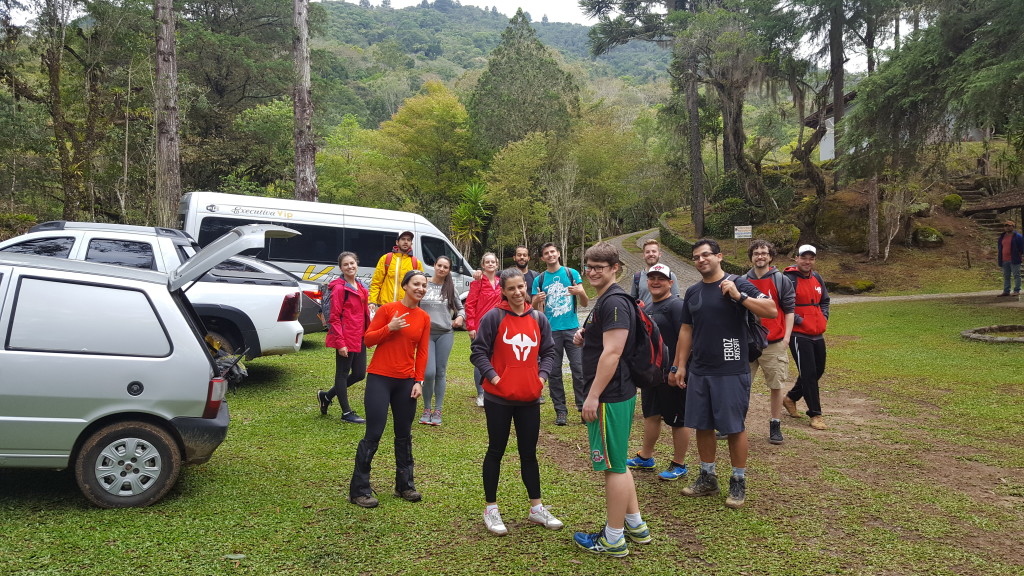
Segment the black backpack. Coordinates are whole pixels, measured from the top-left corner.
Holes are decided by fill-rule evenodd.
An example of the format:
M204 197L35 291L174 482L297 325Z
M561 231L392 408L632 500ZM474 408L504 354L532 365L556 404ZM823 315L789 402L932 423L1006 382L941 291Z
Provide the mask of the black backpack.
M629 371L633 384L638 388L649 388L667 382L669 366L669 350L662 337L658 325L643 310L643 302L624 295L632 303L635 313L636 321L631 330L629 345L625 351L622 358Z

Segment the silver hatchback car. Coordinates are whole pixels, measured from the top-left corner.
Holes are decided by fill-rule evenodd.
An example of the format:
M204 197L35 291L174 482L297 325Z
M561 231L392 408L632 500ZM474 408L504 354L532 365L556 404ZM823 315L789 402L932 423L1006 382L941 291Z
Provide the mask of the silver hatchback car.
M0 395L0 467L72 469L78 485L87 499L102 507L146 506L159 500L175 485L182 464L205 463L225 438L230 417L225 399L226 386L204 341L202 324L182 290L223 260L245 249L263 246L265 236L292 236L295 231L276 226L243 226L218 239L169 274L110 265L18 254L0 254Z

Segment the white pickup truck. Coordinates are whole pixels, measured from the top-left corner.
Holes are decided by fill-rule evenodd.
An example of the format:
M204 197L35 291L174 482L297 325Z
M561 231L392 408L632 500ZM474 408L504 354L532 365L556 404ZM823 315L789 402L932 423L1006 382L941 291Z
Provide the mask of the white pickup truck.
M229 353L244 353L247 359L269 355L278 355L297 352L301 346L304 330L298 319L301 310L302 294L295 278L282 274L255 273L224 266L209 272L187 290L188 297L212 338L219 341L222 349ZM199 247L188 235L177 229L100 223L53 221L36 225L27 233L0 243L0 252L24 253L104 263L163 272L173 271L197 252Z

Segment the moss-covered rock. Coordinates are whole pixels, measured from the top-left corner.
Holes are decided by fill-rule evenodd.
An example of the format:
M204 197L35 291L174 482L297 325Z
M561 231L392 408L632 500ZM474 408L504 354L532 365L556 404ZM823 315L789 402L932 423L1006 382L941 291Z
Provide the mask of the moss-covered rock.
M914 246L925 248L932 248L942 246L944 242L943 235L936 229L929 226L918 226L914 228L912 235L912 242Z
M951 213L955 213L959 212L963 204L963 198L958 194L953 193L945 196L942 200L942 208Z
M766 223L754 227L752 236L756 239L762 239L770 241L775 247L779 255L787 254L796 249L800 231L796 226L786 223Z

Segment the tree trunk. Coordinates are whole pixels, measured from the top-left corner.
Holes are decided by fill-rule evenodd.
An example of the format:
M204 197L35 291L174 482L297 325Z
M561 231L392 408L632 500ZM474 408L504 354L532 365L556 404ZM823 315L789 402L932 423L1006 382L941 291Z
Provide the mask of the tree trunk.
M696 236L703 237L704 231L704 213L705 199L702 151L702 136L700 130L697 71L697 59L691 56L687 60L687 70L688 74L685 86L685 95L687 111L688 145L688 151L691 186L691 216Z
M818 125L809 139L793 150L792 155L801 163L805 175L814 187L815 191L815 198L813 204L801 213L797 221L797 226L800 230L800 241L804 243L817 244L819 240L817 232L817 219L825 203L827 192L827 184L821 170L811 159L813 152L825 135L824 114L820 114Z
M179 113L177 101L178 84L176 62L176 26L172 0L154 0L154 12L157 28L155 64L156 86L155 102L156 122L156 174L154 207L156 223L160 226L173 227L181 194L179 124Z
M879 234L878 222L879 214L878 178L876 173L870 180L867 192L869 196L868 211L868 256L869 260L876 260L880 257Z
M294 10L293 14L296 33L293 44L293 54L296 79L293 96L294 117L295 165L296 172L295 191L296 199L316 202L318 198L318 191L315 168L316 150L312 127L312 113L308 16L309 0L294 0Z
M842 2L834 1L832 11L829 33L830 69L833 82L833 107L835 154L837 160L842 154L841 138L842 128L841 122L845 114L844 91L844 68L845 60L843 40L845 17Z

